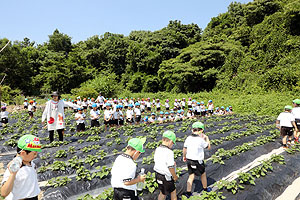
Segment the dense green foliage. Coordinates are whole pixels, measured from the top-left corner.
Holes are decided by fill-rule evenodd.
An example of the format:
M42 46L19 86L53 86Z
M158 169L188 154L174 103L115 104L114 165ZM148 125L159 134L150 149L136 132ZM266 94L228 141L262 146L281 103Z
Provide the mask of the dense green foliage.
M225 91L231 90L240 91L248 93L268 91L300 91L300 3L296 0L256 0L245 4L235 2L230 4L227 12L214 17L203 32L196 24L183 25L180 21L170 21L167 27L157 31L133 31L127 36L110 33L106 33L101 36L94 36L72 45L71 37L56 30L49 36L49 40L43 44L36 45L27 38L9 45L0 55L0 77L6 72L7 76L4 84L14 89L18 89L27 95L39 95L53 90L86 96L94 95L101 90L108 96L117 95L125 91L136 92L155 92L162 91L178 93L194 93L202 91L210 91L214 89ZM0 39L0 47L4 46L8 40Z

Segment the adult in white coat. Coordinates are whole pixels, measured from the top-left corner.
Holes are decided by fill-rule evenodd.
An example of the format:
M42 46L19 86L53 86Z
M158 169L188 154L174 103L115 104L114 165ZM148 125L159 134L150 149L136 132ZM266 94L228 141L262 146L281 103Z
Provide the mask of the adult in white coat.
M60 96L58 92L53 92L51 95L52 99L47 102L46 101L46 106L42 116L42 124L45 124L45 120L46 120L49 133L49 137L50 143L54 141L54 133L55 129L58 132L59 136L59 141L63 141L63 136L65 127L65 123L64 119L65 119L64 111L64 107L73 107L73 104L70 102L66 102L62 100L60 100Z

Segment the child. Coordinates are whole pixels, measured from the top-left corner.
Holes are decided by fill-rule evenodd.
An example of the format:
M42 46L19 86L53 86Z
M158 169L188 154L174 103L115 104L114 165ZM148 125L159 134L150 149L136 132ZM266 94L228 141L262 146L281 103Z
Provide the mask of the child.
M88 103L86 98L84 98L81 105L84 111L86 111L88 106Z
M134 105L130 104L128 106L128 110L126 112L126 119L127 123L132 124L133 123L134 111L132 110L133 106Z
M162 111L161 111L159 116L157 120L158 120L161 125L166 119L164 116L164 112Z
M174 101L174 110L177 110L178 108L178 103L176 98Z
M118 124L119 128L121 125L124 125L124 116L122 111L123 107L123 105L119 105L119 113Z
M219 115L224 115L225 113L225 107L223 106L221 106L221 110L219 111Z
M279 128L281 135L282 136L283 136L282 142L283 144L283 148L288 148L286 138L287 140L287 136L289 137L288 141L288 145L292 144L291 143L293 132L293 127L294 127L296 132L298 132L298 129L295 122L295 118L293 114L291 113L292 107L293 106L285 106L284 108L284 112L280 113L276 121L276 127Z
M194 114L192 109L191 107L188 111L187 116L188 119L193 119L194 118Z
M165 112L165 122L169 122L170 120L169 112Z
M151 104L149 96L147 99L146 105L147 109L147 113L151 113Z
M229 110L230 114L233 114L233 111L232 106L229 106Z
M8 116L9 112L7 111L6 110L6 106L2 106L1 109L1 122L4 128L8 122Z
M85 121L84 121L86 116L85 115L83 112L83 108L78 108L78 113L75 114L75 118L77 126L77 132L85 131Z
M178 109L177 114L175 117L175 121L182 121L181 110L179 110Z
M149 124L149 117L147 116L145 116L143 120L144 122L144 124Z
M210 142L208 136L207 136L203 133L204 131L204 124L200 122L195 122L192 126L192 135L188 136L184 143L183 154L183 161L188 163L187 164L189 176L189 177L187 181L187 191L185 195L189 198L192 194L192 186L195 176L201 176L201 180L204 192L205 191L209 192L213 189L207 187L207 181L204 162L204 149L206 148L210 149Z
M99 127L100 125L98 119L99 121L100 116L100 112L101 111L97 110L97 105L98 104L94 103L92 105L92 110L90 110L91 123L91 127Z
M197 106L195 108L195 113L197 120L198 118L199 120L201 111L200 106L200 102L197 102Z
M159 112L161 108L160 107L160 100L159 99L155 100L157 101L156 104L157 112Z
M214 115L220 115L220 108L218 106L215 110Z
M146 178L146 175L142 175L135 178L136 172L137 167L135 162L141 154L145 152L143 145L147 139L134 138L129 140L125 153L118 156L115 161L112 168L111 173L111 184L114 189L114 195L113 199L116 200L126 200L124 199L138 200L137 192L137 188L136 184L140 182L144 182Z
M141 102L140 105L141 103L140 110L141 108L141 113L144 114L145 110L145 102L143 98Z
M181 109L180 112L181 117L184 121L185 117L184 114L184 110Z
M213 114L214 106L212 102L214 101L210 100L209 100L207 105L208 109L208 115L211 116Z
M297 99L293 101L294 107L295 108L293 108L291 113L294 115L295 119L295 121L298 131L295 131L294 133L295 143L296 143L300 142L299 140L300 132L299 133L300 129L300 99Z
M183 111L185 109L186 101L186 100L187 99L183 98L181 103Z
M156 181L157 181L160 192L159 197L158 195L158 200L164 200L166 196L166 195L171 194L171 200L177 200L175 182L176 181L178 180L178 176L176 174L176 169L175 171L176 164L174 158L174 152L171 150L176 140L176 136L174 132L170 131L167 131L163 133L162 144L162 145L157 148L156 149L154 155L154 169L156 176Z
M9 168L12 162L9 163L3 177L1 191L1 196L6 197L6 199L25 199L38 200L38 196L40 193L40 189L38 184L37 175L35 168L35 164L31 161L37 157L38 152L41 152L41 147L40 143L39 138L32 135L23 135L19 140L17 146L17 157L22 157L22 163L19 170L15 172L11 172Z
M187 104L188 102L188 108L192 108L192 103L191 98L189 98Z
M29 101L28 109L29 119L32 119L33 118L33 114L34 110L33 105L34 101L32 100Z
M36 99L33 99L33 106L34 112L36 112L37 106L37 104Z
M28 104L29 106L28 99L26 97L23 104L24 106L25 111L27 108L28 110Z
M166 112L167 111L169 111L170 105L169 104L169 100L167 99L165 103Z
M140 107L140 103L136 102L135 105L134 113L135 117L135 120L136 124L139 124L141 120L141 111L139 107Z
M151 115L151 119L150 117L148 121L150 122L148 123L155 123L156 119L156 115L157 114L153 113Z
M171 109L169 119L170 121L174 121L175 119L174 113L176 113L172 110Z
M107 103L105 104L106 108L104 112L104 117L105 131L108 129L108 125L110 128L112 125L112 118L113 116L111 108L110 110L110 105L112 104Z
M203 101L201 101L200 106L201 117L204 117L206 113L206 109Z

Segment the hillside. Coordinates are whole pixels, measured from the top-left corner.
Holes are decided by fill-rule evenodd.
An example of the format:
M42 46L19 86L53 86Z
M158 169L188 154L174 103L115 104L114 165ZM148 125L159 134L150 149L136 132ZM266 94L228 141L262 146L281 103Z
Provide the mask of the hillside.
M213 18L204 31L195 24L184 25L179 21L171 21L167 27L157 31L133 31L127 36L109 33L100 36L96 35L73 45L71 37L56 30L49 36L49 40L40 46L26 38L22 41L16 41L9 45L0 55L0 76L7 74L4 84L7 92L11 88L14 94L20 90L26 95L39 95L55 90L67 93L90 95L96 94L100 90L104 92L106 96L117 95L125 89L132 92L156 92L161 91L182 93L217 90L228 90L245 91L249 93L260 91L300 91L300 35L300 2L295 0L256 0L247 4L235 3L230 4L227 12ZM9 39L0 39L0 49L4 46Z

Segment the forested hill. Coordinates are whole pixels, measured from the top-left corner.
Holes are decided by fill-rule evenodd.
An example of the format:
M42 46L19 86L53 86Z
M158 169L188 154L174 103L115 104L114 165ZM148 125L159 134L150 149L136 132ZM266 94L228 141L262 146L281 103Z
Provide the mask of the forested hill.
M170 21L167 27L157 31L132 31L127 37L119 34L107 33L101 36L97 35L75 44L71 43L71 37L56 30L49 36L49 40L43 44L37 46L27 38L22 41L16 41L0 53L0 76L7 74L4 84L12 88L21 90L27 95L37 95L55 90L65 93L75 93L85 95L97 94L97 91L103 91L107 96L116 94L125 89L134 92L155 92L159 91L180 92L195 92L214 89L239 90L248 92L269 91L300 90L300 0L257 0L247 4L233 3L229 6L227 12L213 18L204 31L195 24L184 25L179 21ZM8 39L0 39L0 49L7 43Z

